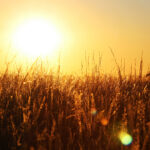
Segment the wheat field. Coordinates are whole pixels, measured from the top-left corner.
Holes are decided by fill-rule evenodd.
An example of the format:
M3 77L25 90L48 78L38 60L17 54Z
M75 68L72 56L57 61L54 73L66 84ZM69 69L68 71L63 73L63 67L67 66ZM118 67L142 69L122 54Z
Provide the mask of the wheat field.
M28 72L26 75L22 75L19 70L14 74L9 73L7 68L6 71L0 75L0 149L3 150L92 150L90 149L99 150L149 150L150 148L150 82L149 78L140 74L135 76L122 76L120 71L118 71L118 77L114 77L110 75L106 75L96 74L80 76L55 74L53 73L45 74L40 72L36 73L33 71ZM121 131L128 133L133 139L129 144L122 144L119 134Z

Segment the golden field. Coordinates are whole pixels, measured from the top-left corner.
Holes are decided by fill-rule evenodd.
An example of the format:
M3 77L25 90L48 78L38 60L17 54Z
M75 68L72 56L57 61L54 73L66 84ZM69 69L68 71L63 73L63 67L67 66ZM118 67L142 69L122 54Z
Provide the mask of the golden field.
M21 68L14 74L9 73L9 68L7 68L5 72L0 74L0 149L5 150L53 150L122 150L146 150L150 149L150 81L148 76L142 76L142 66L141 66L139 75L123 76L121 71L118 67L118 77L114 77L110 75L101 75L101 73L85 74L83 76L67 75L62 75L59 71L59 67L57 73L49 72L48 74L41 71L37 72L36 69L30 69L25 75L21 74ZM131 141L125 140L126 143L122 144L122 140L119 135L121 131L130 135Z

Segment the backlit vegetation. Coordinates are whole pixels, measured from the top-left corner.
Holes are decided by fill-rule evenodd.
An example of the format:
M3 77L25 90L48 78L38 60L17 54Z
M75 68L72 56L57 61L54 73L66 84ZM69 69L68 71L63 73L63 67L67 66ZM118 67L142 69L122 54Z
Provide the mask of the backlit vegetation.
M49 74L40 71L38 72L31 69L26 75L22 75L20 70L15 74L8 73L8 69L0 75L0 149L5 150L14 149L29 150L110 150L124 150L128 149L133 150L146 150L150 149L149 140L150 142L150 80L145 76L142 77L142 67L141 69L140 75L125 77L127 76L122 76L120 69L118 72L119 76L117 77L102 75L99 73L101 72L90 75L86 74L81 77L71 75L69 76L61 75L58 69L57 73L50 72Z

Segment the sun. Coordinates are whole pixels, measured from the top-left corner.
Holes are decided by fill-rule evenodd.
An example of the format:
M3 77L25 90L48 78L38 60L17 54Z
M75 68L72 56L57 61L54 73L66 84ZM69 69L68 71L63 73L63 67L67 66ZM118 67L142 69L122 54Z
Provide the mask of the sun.
M27 21L18 27L14 34L12 39L14 47L20 52L27 55L28 56L35 57L49 55L47 54L52 54L59 46L61 42L61 37L60 33L49 21L41 19L32 19Z

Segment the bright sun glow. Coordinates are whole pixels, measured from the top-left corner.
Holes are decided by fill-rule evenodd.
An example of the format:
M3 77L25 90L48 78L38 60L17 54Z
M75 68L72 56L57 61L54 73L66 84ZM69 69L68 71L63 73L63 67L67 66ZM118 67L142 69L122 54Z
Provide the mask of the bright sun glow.
M15 48L21 52L22 52L28 56L35 57L40 56L44 56L50 54L52 54L59 46L61 42L61 38L60 34L53 25L48 22L48 21L40 19L31 19L26 22L19 27L13 36L13 44Z

